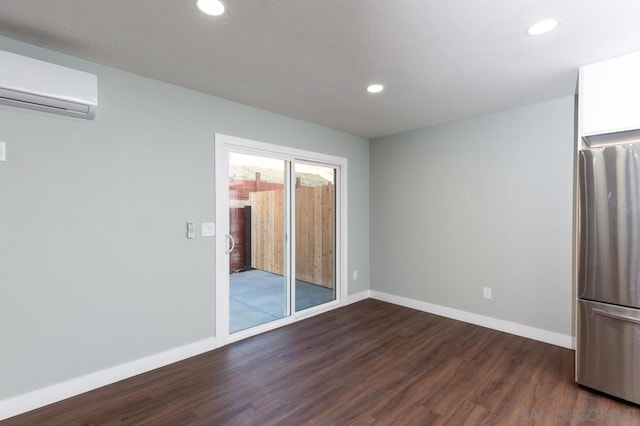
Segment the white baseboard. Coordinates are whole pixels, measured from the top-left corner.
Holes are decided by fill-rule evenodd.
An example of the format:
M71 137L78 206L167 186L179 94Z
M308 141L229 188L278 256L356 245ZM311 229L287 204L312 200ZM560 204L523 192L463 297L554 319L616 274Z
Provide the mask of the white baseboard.
M349 305L360 301L365 300L371 297L371 292L370 290L366 290L348 296L347 300L346 305Z
M572 336L524 325L512 322L442 306L421 301L372 290L370 292L371 298L395 304L453 319L512 334L570 349L575 349L574 340Z
M0 421L80 394L143 373L207 352L216 348L216 338L211 338L193 343L103 370L73 379L0 401Z

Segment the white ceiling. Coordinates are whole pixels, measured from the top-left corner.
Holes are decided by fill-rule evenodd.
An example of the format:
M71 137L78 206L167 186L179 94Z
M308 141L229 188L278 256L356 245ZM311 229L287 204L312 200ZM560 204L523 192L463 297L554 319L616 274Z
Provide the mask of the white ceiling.
M220 19L199 14L191 0L4 0L0 1L0 34L256 107L371 138L443 123L574 94L578 66L640 49L640 0L230 0L230 13ZM526 36L526 28L535 21L550 16L560 18L561 24L556 32L536 38ZM387 88L382 94L370 95L364 91L369 82L382 82Z

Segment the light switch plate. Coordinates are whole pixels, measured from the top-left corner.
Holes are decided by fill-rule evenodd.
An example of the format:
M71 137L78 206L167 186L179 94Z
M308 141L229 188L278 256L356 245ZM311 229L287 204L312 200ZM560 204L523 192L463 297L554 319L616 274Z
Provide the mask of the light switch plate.
M4 142L0 142L0 161L6 161L6 143Z
M194 222L187 222L187 237L188 239L192 239L195 238Z
M214 236L215 236L215 224L213 223L202 223L201 228L201 233L203 237Z

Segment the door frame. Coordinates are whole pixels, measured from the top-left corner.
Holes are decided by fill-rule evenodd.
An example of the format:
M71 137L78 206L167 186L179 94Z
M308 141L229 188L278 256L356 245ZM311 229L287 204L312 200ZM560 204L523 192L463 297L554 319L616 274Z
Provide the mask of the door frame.
M347 214L348 162L346 158L216 133L215 138L215 217L216 223L215 252L215 325L217 346L221 346L323 313L346 304L348 292L348 241ZM299 312L295 312L295 302L290 316L231 334L229 332L229 258L226 250L228 246L226 235L229 229L228 151L230 151L276 158L294 163L298 161L315 163L336 167L336 208L335 271L336 300L303 310ZM295 255L290 255L291 260L288 264L289 276L295 278ZM291 224L295 219L295 191L291 193ZM290 252L295 254L295 239L291 238ZM295 301L295 286L288 280L292 289L291 296ZM289 229L287 239L296 231ZM289 179L294 179L294 173L290 173Z

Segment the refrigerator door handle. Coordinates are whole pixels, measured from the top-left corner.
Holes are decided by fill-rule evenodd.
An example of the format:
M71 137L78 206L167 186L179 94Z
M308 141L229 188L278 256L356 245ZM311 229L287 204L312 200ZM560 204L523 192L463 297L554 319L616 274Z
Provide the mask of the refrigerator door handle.
M592 311L595 315L628 322L640 325L640 319L635 318L623 315L614 314L600 309L594 308L593 307Z

